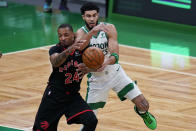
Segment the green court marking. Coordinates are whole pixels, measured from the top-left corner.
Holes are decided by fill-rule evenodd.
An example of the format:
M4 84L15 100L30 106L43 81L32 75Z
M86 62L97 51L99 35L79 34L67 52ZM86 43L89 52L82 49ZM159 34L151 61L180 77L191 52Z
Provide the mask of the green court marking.
M0 131L23 131L25 130L14 129L16 128L11 128L0 126Z

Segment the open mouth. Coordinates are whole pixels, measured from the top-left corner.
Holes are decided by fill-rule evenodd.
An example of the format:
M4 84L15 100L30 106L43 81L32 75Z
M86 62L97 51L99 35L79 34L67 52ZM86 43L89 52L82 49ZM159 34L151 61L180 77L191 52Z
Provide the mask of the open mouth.
M95 25L95 23L91 23L88 25L93 26Z

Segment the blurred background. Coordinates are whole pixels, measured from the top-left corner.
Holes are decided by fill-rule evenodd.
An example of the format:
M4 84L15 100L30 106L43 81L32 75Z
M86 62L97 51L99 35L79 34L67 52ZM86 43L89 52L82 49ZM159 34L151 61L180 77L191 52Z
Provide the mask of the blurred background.
M75 31L84 24L81 18L80 12L80 8L82 4L89 1L97 3L100 8L100 16L103 17L99 20L109 22L115 25L118 31L118 35L119 43L149 49L162 51L184 55L196 56L196 52L194 46L196 40L195 36L196 30L195 26L196 24L196 2L193 0L66 0L66 5L69 10L59 10L61 0L53 0L51 7L54 11L51 13L44 13L43 8L45 1L43 0L1 0L1 3L6 2L7 6L0 6L0 42L1 40L0 48L3 53L30 48L45 45L50 45L57 42L56 29L59 24L67 22L73 26Z

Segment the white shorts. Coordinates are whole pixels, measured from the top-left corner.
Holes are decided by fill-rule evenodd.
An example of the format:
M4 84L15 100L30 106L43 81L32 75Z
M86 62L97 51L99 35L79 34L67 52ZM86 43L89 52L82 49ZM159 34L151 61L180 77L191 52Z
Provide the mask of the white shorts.
M93 109L103 108L106 103L109 93L110 89L111 89L116 92L118 96L122 101L126 99L126 98L131 100L141 94L142 94L138 87L126 74L121 66L119 64L119 70L116 70L115 76L113 73L111 78L106 75L104 76L100 79L96 80L92 80L91 77L89 78L88 82L88 86L86 100L90 107Z

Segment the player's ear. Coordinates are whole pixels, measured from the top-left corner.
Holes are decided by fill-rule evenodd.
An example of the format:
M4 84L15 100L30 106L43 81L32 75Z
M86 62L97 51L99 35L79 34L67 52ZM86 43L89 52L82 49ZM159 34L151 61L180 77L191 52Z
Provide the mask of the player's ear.
M85 17L84 19L85 15L82 15L83 20L85 20Z

